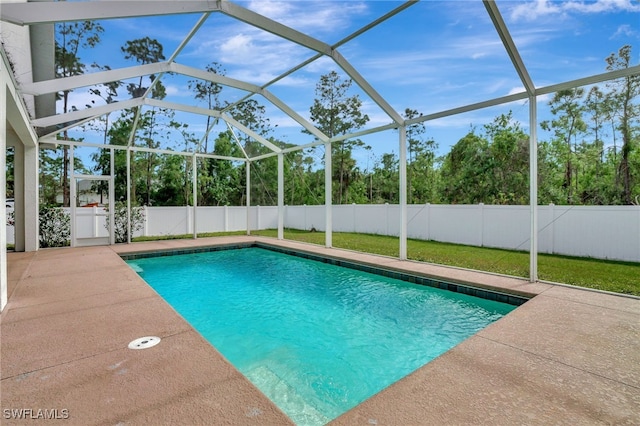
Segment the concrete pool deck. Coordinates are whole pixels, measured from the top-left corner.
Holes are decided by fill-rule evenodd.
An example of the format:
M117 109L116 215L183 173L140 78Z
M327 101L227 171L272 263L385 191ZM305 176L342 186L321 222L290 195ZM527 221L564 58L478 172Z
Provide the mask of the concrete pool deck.
M279 425L293 423L217 352L123 262L120 254L226 244L259 242L411 272L536 297L467 340L333 421L331 425L560 424L574 425L619 424L640 425L640 299L542 283L531 284L523 280L293 242L251 236L162 241L103 247L49 249L26 253L8 253L9 302L1 316L1 365L0 400L2 424L34 423L33 418L52 416L67 424ZM128 350L128 342L150 334L163 338L159 345L145 350Z

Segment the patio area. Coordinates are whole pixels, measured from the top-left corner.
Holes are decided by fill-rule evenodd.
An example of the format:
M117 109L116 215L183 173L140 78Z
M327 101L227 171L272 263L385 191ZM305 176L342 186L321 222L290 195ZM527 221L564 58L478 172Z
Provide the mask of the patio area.
M112 424L233 424L285 425L292 422L150 288L121 258L120 254L227 244L259 242L452 281L532 297L530 301L430 363L331 422L336 425L553 424L587 425L608 424L640 425L640 299L518 279L293 242L257 237L220 237L191 240L173 240L98 247L49 249L23 253L7 253L9 303L2 313L1 370L2 425L29 423L40 414L56 416L71 425ZM145 350L128 350L127 343L142 336L161 336L159 345Z

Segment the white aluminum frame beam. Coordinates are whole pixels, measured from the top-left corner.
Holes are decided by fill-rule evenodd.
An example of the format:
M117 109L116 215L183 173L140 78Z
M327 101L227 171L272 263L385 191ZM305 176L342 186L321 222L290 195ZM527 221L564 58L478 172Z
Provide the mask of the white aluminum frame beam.
M594 84L640 74L640 65L628 68L604 73L547 86L536 89L534 95L537 96L556 92L562 90ZM408 126L414 124L433 120L463 113L516 101L527 99L531 96L526 91L514 94L455 108L406 120L404 124Z
M283 150L272 143L245 126L227 114L221 114L220 117L226 122L232 125L238 129L266 147L277 153L283 152L281 151Z
M110 208L109 217L109 224L110 228L109 232L110 244L115 245L115 183L115 150L112 148L109 149L110 161L110 166L109 193L109 204Z
M85 74L74 76L24 84L20 86L20 90L25 94L40 95L68 90L72 90L83 87L96 85L154 74L171 71L169 62L160 62L149 64Z
M257 13L227 1L221 1L219 11L227 15L253 26L317 52L330 56L331 52L331 47L325 43L307 35Z
M439 112L425 115L408 120L405 120L404 124L408 126L414 124L433 120L459 114L485 108L495 106L520 100L527 99L529 95L525 92L524 92L514 94L476 103Z
M407 260L408 256L407 251L407 178L407 134L405 125L399 128L399 196L400 220L399 227L400 231L399 236L399 260Z
M170 67L170 71L180 74L220 84L226 86L235 88L249 92L249 95L242 100L246 99L255 94L260 94L275 106L301 125L307 130L318 138L323 140L328 138L326 135L297 113L269 91L262 87L238 80L176 63L172 63ZM229 110L228 106L225 110Z
M205 13L199 18L197 22L192 28L184 39L180 43L178 47L173 52L168 60L169 64L173 63L175 59L179 54L186 46L188 42L195 34L206 21L209 17L209 13ZM152 95L154 87L160 82L165 72L161 72L153 79L152 83L146 90L142 97L145 99L149 98ZM137 130L137 120L135 120L136 125L133 128L132 135L134 135ZM131 143L134 137L130 137L130 145ZM139 111L135 112L138 116Z
M398 124L402 123L403 119L351 64L335 49L331 46L327 44L247 9L225 1L222 3L221 12L233 17L246 23L305 47L317 52L331 57L360 88L388 115Z
M277 153L283 150L237 121L232 117L227 114L223 114L216 110L209 110L204 108L196 107L154 99L146 99L141 103L144 105L170 109L196 114L204 115L208 115L213 117L220 118L231 125L249 136L266 147Z
M337 50L333 50L331 57L377 105L395 122L398 124L402 124L405 120L391 106L368 82Z
M60 128L58 128L54 131L44 135L40 136L38 141L41 143L57 143L56 135L62 133L67 130L81 125L85 123L93 120L98 117L90 117L85 119L81 120Z
M96 85L114 81L154 74L162 74L168 72L173 72L184 75L263 95L262 96L318 138L324 141L328 140L327 136L270 92L258 86L172 62L162 62L153 64L149 64L70 77L22 85L22 93L37 95L57 92L63 90L71 90L81 87ZM219 113L215 114L207 113L205 109L193 109L189 106L174 103L172 108L179 110L196 114L219 117ZM73 128L81 123L66 127ZM90 115L88 119L93 119L93 115Z
M277 165L278 176L277 183L278 189L277 200L278 210L278 231L277 229L278 240L283 240L284 238L284 173L284 155L281 151L277 156L278 160Z
M403 122L402 118L334 47L313 38L254 12L229 2L220 0L215 7L208 7L198 10L198 4L202 7L204 2L182 2L178 12L172 2L154 2L154 11L149 14L148 3L137 1L128 1L126 14L119 9L125 2L113 1L108 2L98 1L87 3L62 3L47 4L47 11L44 15L41 8L35 14L33 7L24 7L12 8L2 15L2 19L12 22L8 16L21 15L20 24L73 21L87 19L107 19L111 17L122 17L145 16L180 13L206 12L167 62L146 65L79 76L27 85L23 88L26 93L49 93L151 74L163 74L167 72L175 72L261 94L265 98L301 125L308 131L322 141L328 140L327 136L264 88L192 68L173 63L173 61L179 52L206 20L211 12L219 11L251 25L330 57L353 79L356 84L398 124ZM416 1L409 1L342 40L336 46L346 42L412 5ZM147 7L136 11L139 6ZM147 97L151 87L143 97ZM60 15L60 8L65 10ZM105 12L109 8L111 14ZM160 9L155 9L157 3Z
M234 129L231 125L230 123L225 121L225 125L226 124L228 129L237 145L239 147L243 154L245 159L249 161L249 158L245 150L236 134Z
M35 24L48 24L52 23L91 20L100 20L167 15L211 12L220 11L220 2L203 0L197 1L190 0L172 1L154 1L151 5L149 1L132 0L130 1L107 1L73 2L3 3L0 9L0 20L21 26Z
M197 163L197 157L195 153L191 157L192 185L193 210L192 214L193 232L193 239L197 239L197 217L198 219L197 212L198 202L197 198L198 190L198 178Z
M313 135L322 141L326 141L330 138L312 124L301 116L278 98L266 89L263 89L259 92L262 96L302 126Z
M530 255L529 282L537 282L538 259L537 255L538 247L538 204L537 181L538 177L537 162L537 115L536 111L537 102L535 86L526 68L494 0L482 0L490 17L524 86L529 99L530 143L529 149L530 153L529 162L530 204Z
M193 152L177 151L163 149L142 147L123 145L116 145L75 141L57 140L54 142L58 145L85 147L104 149L112 149L126 151L131 151L148 152L162 154L184 156L191 156L195 154ZM225 156L215 154L195 153L198 158L206 158L231 161L246 161L245 158ZM47 143L51 141L43 141Z
M622 69L603 73L582 78L538 88L535 92L536 96L553 93L561 90L590 85L636 75L640 75L640 65L637 65Z
M82 120L91 117L96 118L108 113L118 110L132 108L145 104L144 100L141 97L113 103L93 108L89 108L58 115L50 116L32 120L31 124L36 127L45 127Z
M293 152L322 145L328 142L329 143L339 142L348 139L387 130L397 129L399 126L395 123L391 123L389 124L357 132L341 135L331 138L326 141L315 140L314 142L281 149L283 153ZM275 155L275 153L269 153L250 158L253 161L271 157Z
M153 98L147 98L142 101L143 105L175 110L199 115L210 116L218 118L222 116L219 110L210 110L205 108L193 106L188 105L179 103L166 101Z
M168 71L177 73L183 75L192 77L211 82L220 84L253 93L258 93L263 89L256 85L214 73L173 62L169 66Z
M530 196L529 194L530 216L530 245L529 252L530 256L529 269L529 281L533 283L538 281L538 185L538 152L537 129L537 97L531 96L529 100L529 121L530 127L529 166Z
M379 18L344 38L330 47L332 51L363 33L385 21L404 10L409 6L416 4L419 0L410 0ZM296 71L308 65L323 56L323 53L319 53L285 72L281 74L262 86L262 88L266 88L279 81Z
M245 189L246 195L246 235L251 235L251 219L250 221L251 215L251 161L246 161L245 166L246 185Z
M333 207L332 200L332 177L333 173L332 168L332 146L330 142L324 143L325 149L325 154L324 158L325 160L324 169L325 191L325 248L332 248L332 235L333 231L332 218Z
M486 9L516 70L526 90L528 95L535 95L535 86L524 64L515 44L494 0L483 0Z

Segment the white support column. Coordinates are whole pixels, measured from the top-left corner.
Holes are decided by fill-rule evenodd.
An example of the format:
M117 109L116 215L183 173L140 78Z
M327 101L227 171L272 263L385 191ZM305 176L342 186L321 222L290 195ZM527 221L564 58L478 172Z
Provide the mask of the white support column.
M197 240L197 208L198 204L197 197L197 187L198 183L197 176L197 158L195 152L192 157L192 190L193 204L193 238Z
M250 172L251 164L250 160L245 162L246 180L246 231L247 235L251 235L250 219L251 197L251 192L250 187L251 189Z
M407 260L407 156L406 133L406 127L402 125L399 129L399 192L400 214L399 256L400 260Z
M126 151L126 171L127 193L127 201L126 218L127 240L127 244L131 243L131 175L131 158L132 152L129 146ZM146 211L144 220L146 224L146 222Z
M70 180L69 185L70 191L69 204L70 202L71 225L70 246L75 248L76 242L77 229L76 224L76 207L77 191L76 184L74 163L75 161L74 156L75 154L74 149L74 145L70 145L68 149L69 149L69 178Z
M330 248L332 247L332 150L331 143L325 143L325 247Z
M538 181L538 172L537 157L538 153L537 134L537 99L535 95L529 96L530 116L530 149L529 169L530 191L530 216L531 220L530 227L530 257L529 282L536 282L538 279Z
M25 237L29 227L26 220L25 211L27 202L25 195L25 180L26 176L25 171L25 147L21 140L17 136L8 133L5 141L9 146L13 146L14 150L14 251L19 252L26 251Z
M15 146L14 166L15 182L15 188L17 188L15 195L15 212L16 220L15 247L16 251L36 251L39 247L39 195L38 186L39 148L34 144L24 144L22 140L17 140Z
M109 189L109 193L108 197L109 201L109 217L108 215L110 233L109 237L111 246L115 244L115 178L115 149L110 147L110 170Z
M284 239L284 157L283 153L278 153L277 157L278 159L278 239L280 240Z
M7 101L5 79L0 77L0 148L3 152L0 152L0 170L2 171L0 179L0 199L6 200L6 138L7 132L6 119ZM8 300L7 263L7 255L6 251L7 243L6 225L0 226L0 311L2 311L6 305ZM0 206L0 216L4 221L6 217L6 204L3 202Z

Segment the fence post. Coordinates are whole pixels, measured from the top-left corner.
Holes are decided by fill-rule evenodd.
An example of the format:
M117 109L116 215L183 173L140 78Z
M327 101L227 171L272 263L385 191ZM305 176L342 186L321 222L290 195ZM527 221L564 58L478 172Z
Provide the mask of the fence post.
M98 235L98 217L97 206L92 206L93 220L92 238L93 237L97 237Z
M480 242L479 246L484 248L484 203L479 203L480 215L480 231L479 229Z
M304 229L306 230L310 230L307 227L307 205L305 204L303 204L303 208L304 224Z
M430 203L426 203L426 240L429 241L431 240L430 233L430 214L431 216L430 207Z
M555 229L556 215L555 206L552 202L549 205L551 209L551 213L550 236L550 250L549 254L555 254Z
M228 207L226 204L224 207L224 232L228 232Z
M352 215L353 221L352 219L353 230L352 232L356 233L356 203L352 203Z
M188 205L186 205L186 234L192 233L192 228L190 206Z
M385 235L389 236L389 203L385 203L385 220L386 228Z
M149 218L148 220L149 213L146 205L144 205L143 208L144 217L143 220L144 225L143 230L143 234L145 237L148 236L148 228Z
M256 216L257 224L256 228L257 230L261 230L261 218L260 205L257 205L256 208Z

